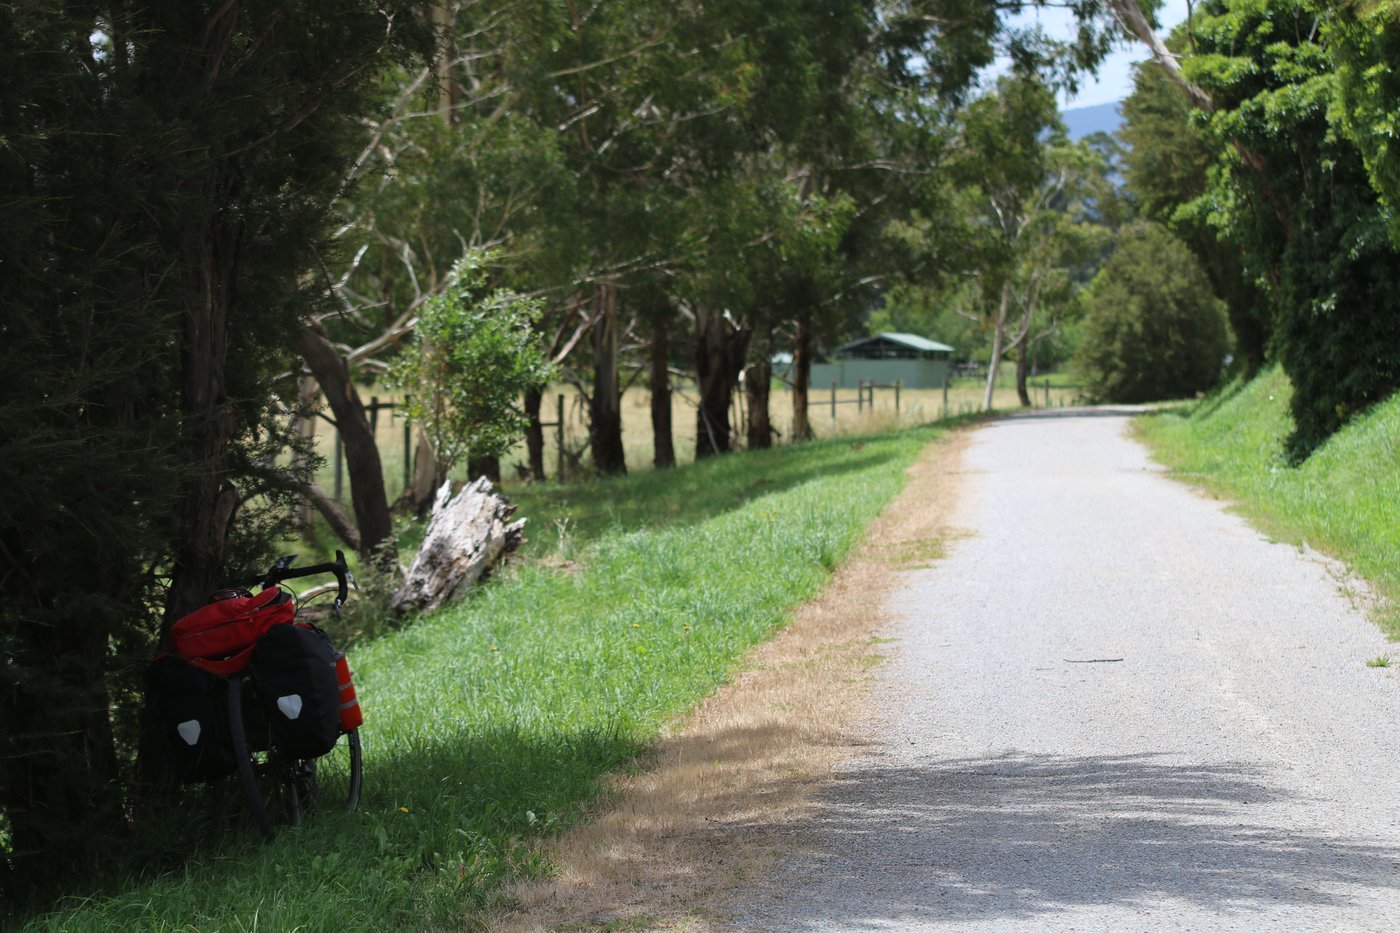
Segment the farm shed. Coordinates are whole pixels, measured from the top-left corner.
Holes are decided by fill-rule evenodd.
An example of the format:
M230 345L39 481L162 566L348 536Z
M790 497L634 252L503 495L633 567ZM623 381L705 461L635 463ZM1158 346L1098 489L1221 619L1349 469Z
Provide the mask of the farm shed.
M835 349L832 362L814 363L811 368L810 386L816 389L830 386L833 381L841 388L855 388L864 381L890 385L897 381L907 388L938 388L943 386L949 372L949 360L954 348L921 336L901 333L882 333L874 336L858 339Z

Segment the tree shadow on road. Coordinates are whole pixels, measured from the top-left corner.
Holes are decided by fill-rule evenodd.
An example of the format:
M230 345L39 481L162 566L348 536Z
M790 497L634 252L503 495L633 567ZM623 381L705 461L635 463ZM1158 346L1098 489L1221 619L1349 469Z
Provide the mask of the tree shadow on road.
M1013 754L1001 757L931 762L926 766L897 768L857 765L842 776L815 831L817 850L793 860L773 889L788 894L783 904L756 905L757 915L781 914L783 928L879 928L940 920L963 923L1041 919L1070 908L1098 905L1150 907L1191 904L1208 911L1246 912L1276 905L1341 905L1359 889L1400 889L1400 849L1368 840L1352 840L1283 828L1250 811L1280 798L1250 765L1186 765L1163 763L1158 756L1068 757Z

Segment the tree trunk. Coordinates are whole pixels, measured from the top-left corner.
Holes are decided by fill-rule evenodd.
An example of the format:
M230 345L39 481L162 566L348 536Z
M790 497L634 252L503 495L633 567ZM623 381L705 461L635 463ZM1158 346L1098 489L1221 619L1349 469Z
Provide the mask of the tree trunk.
M626 474L622 435L621 399L618 366L619 323L617 309L617 288L611 285L599 286L597 300L601 303L602 313L593 333L594 365L594 388L590 402L590 442L595 466L602 474L617 475Z
M406 492L408 511L421 518L425 515L433 502L436 491L446 477L446 472L439 461L436 450L426 431L422 427L418 428L414 454L412 487ZM430 347L427 339L420 339L417 351L426 359L430 356ZM434 404L440 407L441 399L435 399Z
M661 469L674 467L676 462L674 448L672 422L672 398L669 377L669 342L668 321L660 317L653 319L652 337L650 351L650 370L651 418L654 441L654 468Z
M525 434L528 457L528 467L532 481L541 482L546 480L544 460L544 430L540 413L543 399L543 387L530 387L524 393L524 409L527 419Z
M360 535L353 522L331 495L313 482L306 481L296 475L277 470L274 464L253 467L257 475L273 487L293 491L302 497L307 507L319 511L325 521L346 546L357 552L361 549Z
M335 418L344 447L351 488L352 502L361 542L360 553L366 557L382 544L392 542L392 524L379 453L366 412L351 379L345 361L326 337L317 330L307 327L302 330L298 348L324 391Z
M765 449L772 446L773 431L769 408L772 372L770 362L766 359L749 364L746 368L744 380L747 405L746 445L748 449Z
M697 339L696 344L696 365L700 399L697 417L696 460L731 451L731 429L729 414L733 392L742 369L751 330L736 326L723 312L701 309L696 314Z
M439 487L444 478L434 449L425 431L418 429L413 458L413 479L411 488L407 492L409 511L420 517L425 516L433 501L434 490Z
M746 416L746 449L766 449L772 446L773 431L769 409L772 374L771 358L772 328L768 326L763 329L756 356L745 368L743 379L747 411Z
M1011 285L1008 280L1003 286L998 310L994 326L993 345L988 370L984 401L984 411L992 412L995 383L1004 348L1006 326L1011 297Z
M804 315L798 319L792 367L793 417L792 430L792 441L810 440L813 436L809 418L809 402L811 358L811 336L808 316Z
M1029 371L1030 349L1030 341L1027 336L1023 336L1018 346L1016 381L1017 393L1021 406L1025 408L1032 407L1027 384Z
M171 623L204 603L221 582L226 537L238 502L237 491L227 478L224 458L236 428L236 415L226 395L225 370L227 359L229 314L236 290L237 251L242 231L210 224L184 252L190 298L183 315L181 343L181 402L183 457L187 476L173 541L172 582L166 601L166 613L162 626L162 644Z

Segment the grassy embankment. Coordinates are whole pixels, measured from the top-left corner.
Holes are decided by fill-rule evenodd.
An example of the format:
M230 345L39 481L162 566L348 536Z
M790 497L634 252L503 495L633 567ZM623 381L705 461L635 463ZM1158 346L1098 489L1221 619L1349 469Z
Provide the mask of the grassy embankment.
M518 497L531 540L521 561L465 603L360 646L352 655L365 712L366 792L358 813L323 808L269 845L221 838L180 870L157 878L133 878L119 893L68 905L33 926L69 930L313 930L470 928L507 882L546 874L536 843L579 819L600 794L607 773L634 766L663 726L727 678L746 651L785 623L792 608L816 594L871 520L902 485L905 469L936 430L920 429L891 435L840 439L726 457L670 471L577 485L526 488Z
M1285 375L1275 367L1247 384L1237 383L1202 401L1137 420L1140 436L1149 443L1158 458L1185 479L1238 503L1238 509L1268 534L1280 540L1307 545L1343 561L1371 582L1384 603L1374 612L1378 622L1392 639L1400 640L1400 395L1374 407L1338 433L1298 468L1288 466L1281 445L1291 426L1287 412L1291 388Z

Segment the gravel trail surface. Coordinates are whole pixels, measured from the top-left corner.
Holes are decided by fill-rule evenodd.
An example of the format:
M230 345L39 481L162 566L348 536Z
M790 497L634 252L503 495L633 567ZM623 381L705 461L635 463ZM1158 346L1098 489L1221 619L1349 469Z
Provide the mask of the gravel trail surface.
M1397 651L1365 617L1332 565L1290 546L1271 543L1218 504L1168 478L1127 435L1125 413L1098 412L1001 420L977 431L965 458L965 490L955 520L969 535L952 543L946 559L907 574L891 599L893 656L876 677L870 753L843 764L820 812L770 879L737 906L732 925L745 930L1400 930L1400 679L1395 668L1370 668L1364 662Z

